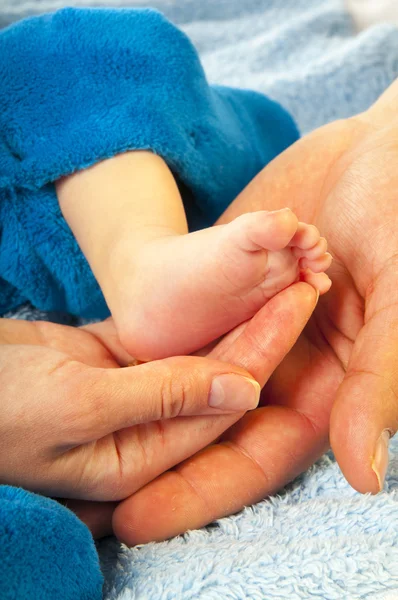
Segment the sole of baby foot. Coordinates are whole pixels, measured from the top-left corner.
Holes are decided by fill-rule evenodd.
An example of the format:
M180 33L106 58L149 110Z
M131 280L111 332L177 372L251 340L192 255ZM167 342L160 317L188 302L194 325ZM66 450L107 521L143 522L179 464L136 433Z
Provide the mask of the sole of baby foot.
M273 296L297 280L307 281L322 294L330 287L330 280L324 272L330 265L331 258L316 227L299 222L290 208L277 211L260 211L243 215L228 224L211 228L182 236L174 236L151 241L140 254L140 262L134 266L134 276L124 275L125 288L118 298L119 304L109 302L122 343L131 355L143 361L190 353L201 348L251 317Z

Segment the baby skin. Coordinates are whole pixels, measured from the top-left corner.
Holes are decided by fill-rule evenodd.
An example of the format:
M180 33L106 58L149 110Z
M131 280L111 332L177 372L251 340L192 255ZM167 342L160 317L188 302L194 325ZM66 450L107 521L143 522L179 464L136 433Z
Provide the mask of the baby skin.
M61 209L92 269L103 292L116 325L121 342L130 355L142 361L189 354L205 346L253 316L271 297L297 280L309 282L323 295L332 283L325 272L333 260L316 226L299 222L291 209L248 213L227 224L189 234L182 201L174 177L162 159L148 152L127 152L58 181L56 187Z

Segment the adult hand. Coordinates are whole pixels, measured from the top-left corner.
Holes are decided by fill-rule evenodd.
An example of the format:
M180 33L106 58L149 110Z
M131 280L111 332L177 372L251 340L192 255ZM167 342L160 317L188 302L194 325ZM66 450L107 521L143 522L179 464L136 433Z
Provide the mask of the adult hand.
M187 443L166 448L171 428L175 440L184 421L166 422L169 418L201 415L235 413L233 420L258 404L260 388L248 372L228 364L197 357L180 357L120 370L103 344L91 332L43 323L25 323L3 320L0 324L3 343L0 347L1 364L0 385L2 396L0 419L0 481L49 495L101 500L124 498L154 476L204 444L198 437L191 449ZM151 436L152 450L158 457L151 473L141 464L144 439L147 434L141 428L153 421L165 422L156 426L157 434ZM4 344L11 334L13 344ZM214 438L209 432L207 443Z
M223 352L219 351L219 359L199 357L176 357L129 368L117 368L130 360L119 344L111 320L81 330L47 323L0 320L0 385L2 400L0 415L0 482L19 486L51 496L87 500L89 504L68 500L68 504L99 534L106 533L113 505L106 504L127 497L158 475L210 443L249 409L257 405L260 389L248 370L221 361ZM266 380L293 345L316 305L316 291L307 284L299 283L285 291L266 306L251 323L242 326L223 339L224 354L251 356L254 371L261 367L261 381Z
M222 440L151 483L117 507L113 519L114 529L119 538L130 544L166 538L232 513L275 492L319 457L329 447L329 423L332 447L347 480L359 491L376 493L381 489L387 465L389 436L396 432L398 421L398 227L398 85L397 81L369 111L354 118L330 124L302 139L276 159L258 176L229 208L219 222L224 223L245 212L289 206L302 221L315 224L326 238L335 260L328 273L333 281L332 289L320 302L304 333L264 388L263 407L246 415L223 436ZM223 349L223 358L248 369L263 384L258 368L250 368L245 356L238 357Z

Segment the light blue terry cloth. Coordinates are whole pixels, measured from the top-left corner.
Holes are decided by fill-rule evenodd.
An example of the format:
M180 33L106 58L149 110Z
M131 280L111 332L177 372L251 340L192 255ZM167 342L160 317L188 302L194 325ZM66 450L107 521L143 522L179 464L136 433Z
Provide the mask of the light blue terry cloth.
M391 462L386 491L378 496L360 495L347 484L331 454L326 455L313 467L277 496L246 509L237 515L219 520L215 526L192 532L166 542L129 549L113 541L103 541L99 547L103 573L106 581L104 595L107 600L312 600L355 600L377 598L376 594L387 591L393 592L398 599L398 439L392 443Z
M391 461L385 492L375 497L358 495L345 482L332 456L326 456L278 496L260 503L236 516L220 520L217 525L159 544L151 544L130 551L113 540L104 540L98 545L105 579L104 600L194 600L249 599L262 600L398 600L398 509L398 440L393 439L391 447ZM356 36L341 0L160 0L153 4L187 31L199 48L208 75L212 81L250 87L259 91L265 91L288 108L304 132L331 120L351 115L368 107L398 74L398 33L391 25L376 26ZM4 23L35 11L52 10L64 4L61 0L38 0L34 3L4 0ZM107 0L106 5L139 5L135 2L118 2Z
M198 19L186 23L183 27L199 50L209 80L262 91L282 104L294 117L302 134L337 119L349 117L368 108L398 75L398 30L393 24L380 24L355 35L352 19L344 9L342 0L254 0L250 2L218 2L218 14L212 17L212 0L199 3L202 12ZM229 6L228 17L221 17L225 6Z
M264 93L282 104L294 117L302 134L335 119L349 117L369 107L381 93L398 76L398 30L391 24L376 25L356 35L351 18L344 7L344 0L150 0L73 0L62 0L1 0L0 27L22 17L56 9L67 4L71 6L106 6L129 7L150 6L158 9L187 33L198 50L210 82L251 89Z

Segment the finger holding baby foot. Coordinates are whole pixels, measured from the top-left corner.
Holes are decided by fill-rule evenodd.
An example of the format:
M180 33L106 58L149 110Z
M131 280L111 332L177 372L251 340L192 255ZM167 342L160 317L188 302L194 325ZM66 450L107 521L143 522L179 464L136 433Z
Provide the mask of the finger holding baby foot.
M169 472L164 474L144 487L117 507L113 517L114 530L119 539L129 545L156 540L162 540L190 529L200 527L217 518L232 513L278 489L287 481L307 467L324 450L327 439L327 410L316 425L293 408L267 407L253 412L251 417L241 419L238 425L229 431L221 444L212 445ZM246 369L263 385L295 342L299 332L305 325L316 304L316 292L308 285L297 283L284 290L261 309L251 321L242 325L225 337L209 355L220 360L231 361ZM313 402L314 395L310 394L308 402ZM169 425L171 429L175 426L172 421Z
M281 490L284 484L308 468L327 448L327 424L322 432L311 431L311 424L304 421L299 412L281 407L266 407L257 410L241 419L220 442L207 448L147 485L117 507L113 515L113 528L116 536L128 546L155 541L162 541L190 530L203 527L219 518L230 515Z
M253 498L264 493L263 478L259 478L258 467L232 445L213 445L198 456L146 486L120 505L113 519L116 534L128 544L163 539L200 525L251 502ZM297 284L284 291L261 310L251 323L243 324L220 341L210 354L214 359L240 363L255 374L263 384L292 345L311 314L316 302L316 295L312 289L302 284ZM164 422L161 439L158 434L159 430L140 432L140 450L143 456L153 458L135 474L134 481L137 487L146 483L178 461L175 452L182 454L189 448L191 455L196 444L199 449L208 435L208 442L217 437L237 419L233 415L214 418L176 419ZM286 421L283 413L266 414L267 430L261 428L262 411L258 411L255 421L246 422L252 432L250 440L260 449L270 453L270 444L264 445L261 438L268 436L274 427L276 435L301 453L306 452L311 444L314 432L303 427L304 421L297 414L291 419L288 413ZM90 529L95 538L112 533L111 520L117 504L67 499L67 505ZM277 486L284 482L276 461L271 484ZM275 456L291 462L291 454L276 452ZM125 430L125 436L135 442L131 431ZM190 486L195 480L198 484L197 492ZM213 460L218 464L215 470ZM303 459L299 456L300 465Z

